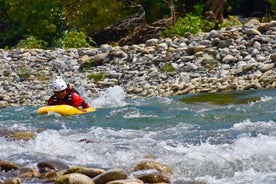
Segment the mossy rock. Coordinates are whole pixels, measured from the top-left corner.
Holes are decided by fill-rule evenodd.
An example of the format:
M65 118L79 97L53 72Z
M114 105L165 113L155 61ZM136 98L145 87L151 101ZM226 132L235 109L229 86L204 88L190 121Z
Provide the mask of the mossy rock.
M179 100L188 104L201 103L210 103L216 105L224 105L237 104L235 105L242 104L246 104L251 102L255 102L261 99L260 97L247 97L245 94L241 93L202 93L194 95L185 97Z
M36 137L36 133L30 132L16 132L14 133L13 133L9 136L14 140L27 140L34 139Z

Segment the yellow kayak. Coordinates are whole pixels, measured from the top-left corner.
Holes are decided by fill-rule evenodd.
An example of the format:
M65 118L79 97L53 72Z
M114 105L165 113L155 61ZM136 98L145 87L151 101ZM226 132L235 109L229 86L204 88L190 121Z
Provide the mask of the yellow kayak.
M72 106L68 105L54 105L52 106L47 106L41 107L37 110L37 114L47 114L51 112L57 113L63 116L68 116L73 115L82 114L90 112L92 112L96 111L96 108L93 107L87 108L82 111Z

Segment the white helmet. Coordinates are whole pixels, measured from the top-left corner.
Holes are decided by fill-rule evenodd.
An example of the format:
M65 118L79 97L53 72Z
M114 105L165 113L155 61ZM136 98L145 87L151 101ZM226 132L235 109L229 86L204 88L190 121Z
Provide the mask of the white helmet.
M66 89L67 87L67 85L65 81L61 79L58 79L54 80L52 85L53 87L53 91L56 92L62 91Z

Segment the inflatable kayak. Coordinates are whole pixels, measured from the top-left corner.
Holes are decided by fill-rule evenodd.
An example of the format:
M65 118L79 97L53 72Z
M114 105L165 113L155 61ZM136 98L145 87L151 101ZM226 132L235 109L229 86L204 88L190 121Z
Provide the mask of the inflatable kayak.
M41 107L37 110L37 114L47 114L52 112L57 113L63 116L68 116L73 115L82 114L90 112L92 112L96 111L96 108L93 107L87 108L82 111L72 106L68 105L54 105L52 106L47 106Z

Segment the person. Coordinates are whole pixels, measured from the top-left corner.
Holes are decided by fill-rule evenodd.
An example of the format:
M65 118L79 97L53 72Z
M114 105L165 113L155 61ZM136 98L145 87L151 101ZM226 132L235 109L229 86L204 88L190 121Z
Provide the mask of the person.
M60 105L64 104L73 106L79 109L80 110L90 107L89 103L85 102L84 100L78 92L70 85L66 83L63 79L59 78L59 79L54 80L52 84L54 95L51 96L48 101L48 105Z

